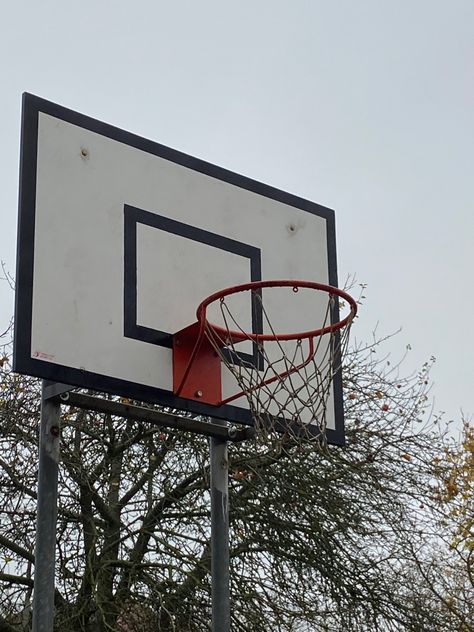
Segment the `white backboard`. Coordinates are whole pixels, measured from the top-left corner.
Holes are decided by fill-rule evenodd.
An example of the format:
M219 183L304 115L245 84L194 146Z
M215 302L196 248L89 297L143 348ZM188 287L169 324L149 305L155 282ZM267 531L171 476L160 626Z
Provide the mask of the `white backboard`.
M30 95L25 95L23 113L14 369L19 372L214 417L252 423L245 398L219 408L173 396L171 335L195 321L196 306L208 295L227 286L265 279L306 279L337 286L334 214L331 210L228 171ZM295 308L289 301L274 306L282 328L292 331L317 328L318 308ZM328 441L339 444L343 442L342 387L339 374L334 381L328 418ZM222 369L224 395L235 387L232 376ZM252 329L251 310L243 305L241 318Z

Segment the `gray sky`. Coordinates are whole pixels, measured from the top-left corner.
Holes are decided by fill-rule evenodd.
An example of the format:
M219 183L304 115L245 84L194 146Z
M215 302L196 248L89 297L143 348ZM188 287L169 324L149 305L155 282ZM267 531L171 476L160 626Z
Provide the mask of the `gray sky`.
M368 286L364 305L352 335L367 340L376 324L381 335L403 328L388 346L396 358L411 344L406 370L415 369L433 354L438 359L433 373L435 406L459 422L460 410L473 414L474 346L470 329L474 311L472 287L474 103L474 0L366 0L337 2L260 0L183 2L141 1L29 1L3 4L0 45L1 97L0 137L3 147L0 158L0 257L14 273L15 256L21 92L29 92L295 194L336 209L340 284L351 273ZM13 310L12 296L0 283L0 329Z

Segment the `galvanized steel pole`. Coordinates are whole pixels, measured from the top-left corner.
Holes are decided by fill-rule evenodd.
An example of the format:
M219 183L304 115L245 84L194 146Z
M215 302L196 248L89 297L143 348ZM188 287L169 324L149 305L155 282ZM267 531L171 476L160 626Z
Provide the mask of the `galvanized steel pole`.
M230 601L229 578L229 516L228 493L228 461L227 440L213 436L210 440L210 477L211 499L211 554L212 610L212 632L230 632Z
M58 475L60 436L60 403L55 403L45 397L46 381L43 382L39 444L38 486L37 499L37 519L34 576L33 611L33 632L52 632L54 619L55 563Z

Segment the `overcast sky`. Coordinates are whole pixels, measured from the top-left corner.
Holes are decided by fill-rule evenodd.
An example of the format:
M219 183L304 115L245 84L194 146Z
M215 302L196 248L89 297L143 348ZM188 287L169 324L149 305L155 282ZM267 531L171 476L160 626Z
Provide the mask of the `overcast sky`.
M351 274L367 286L365 303L352 334L363 341L377 324L381 335L403 329L388 345L396 358L411 344L406 371L416 368L432 355L438 359L433 373L435 406L459 422L461 410L473 414L474 346L471 329L474 311L472 267L474 244L473 191L474 105L474 0L342 0L335 2L309 0L169 1L28 1L3 3L0 41L1 99L0 134L0 256L12 273L15 269L16 227L21 93L27 91L336 210L340 285ZM0 327L7 322L14 305L5 283L0 284Z

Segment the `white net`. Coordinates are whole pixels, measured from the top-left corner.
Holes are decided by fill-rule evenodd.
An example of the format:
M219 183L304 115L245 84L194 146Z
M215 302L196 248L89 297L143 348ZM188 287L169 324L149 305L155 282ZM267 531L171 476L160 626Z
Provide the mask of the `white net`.
M263 303L261 290L251 290L253 310L261 314L261 334L249 333L240 325L238 316L233 312L230 297L225 296L218 299L214 312L219 314L219 327L206 321L205 333L208 339L237 382L236 393L223 399L223 404L229 403L243 396L247 399L254 421L257 437L266 441L275 432L324 443L328 418L334 416L333 380L341 373L341 360L347 345L352 314L345 326L340 329L330 324L334 321L335 307L341 304L340 296L323 292L325 304L318 316L318 327L326 333L287 339L276 332L273 322L278 319L278 314L272 316ZM292 287L294 293L298 293L298 287Z

